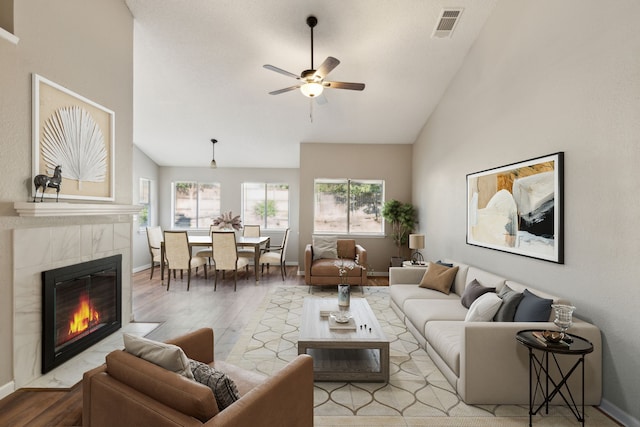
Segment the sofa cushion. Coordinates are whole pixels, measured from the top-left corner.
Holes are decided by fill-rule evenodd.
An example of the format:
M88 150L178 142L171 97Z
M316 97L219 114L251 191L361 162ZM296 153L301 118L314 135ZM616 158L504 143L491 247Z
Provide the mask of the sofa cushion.
M444 259L443 261L459 268L454 281L452 288L452 292L455 292L459 296L463 295L467 282L467 277L469 266L450 259Z
M465 319L467 311L459 302L459 298L451 299L431 299L409 300L405 301L403 309L407 318L420 333L424 333L426 322L438 320L457 320L462 321Z
M425 337L428 343L454 373L458 377L460 374L460 356L463 332L464 326L464 322L444 322L434 321L427 324L425 330Z
M419 287L414 284L401 284L390 286L389 290L390 298L400 309L404 310L404 303L409 300L416 299L449 299L459 301L459 297L454 293L447 294L429 289Z
M464 293L461 298L461 303L464 307L469 308L474 301L480 296L488 292L495 292L496 288L494 287L487 287L482 285L475 279L466 286Z
M315 261L314 261L311 267L311 275L316 276L339 277L339 273L338 266L335 265L340 263L340 259L320 259ZM362 275L362 269L357 267L352 269L345 269L347 277L358 277ZM336 285L338 282L336 280Z
M450 292L452 284L459 267L449 267L435 263L429 262L429 266L424 274L419 286L424 288L431 289L447 294L451 293Z
M495 315L493 320L499 322L512 322L514 319L515 313L518 306L524 296L522 293L512 290L506 283L497 295L502 299L502 303Z
M181 348L175 345L160 342L132 335L127 333L123 333L124 347L127 352L164 368L193 380L194 379L187 356Z
M354 239L337 239L337 257L351 260L355 260L356 256L356 243Z
M235 384L225 373L206 364L195 360L189 359L190 365L195 381L209 387L213 392L217 404L220 411L231 405L241 397Z
M492 321L495 314L502 304L502 300L498 295L493 292L487 292L476 299L470 306L465 318L465 322L485 322Z
M519 322L545 322L549 320L551 309L552 299L541 298L532 293L527 288L523 292L523 297L515 312L514 321Z
M337 236L316 236L312 236L313 256L314 260L326 258L334 259L338 258L337 245Z

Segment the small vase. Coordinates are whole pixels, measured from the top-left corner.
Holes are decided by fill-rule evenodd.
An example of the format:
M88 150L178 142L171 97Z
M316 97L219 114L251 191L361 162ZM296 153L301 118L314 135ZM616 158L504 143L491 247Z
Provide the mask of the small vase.
M338 303L339 307L349 307L350 303L350 285L348 284L339 284L338 287Z

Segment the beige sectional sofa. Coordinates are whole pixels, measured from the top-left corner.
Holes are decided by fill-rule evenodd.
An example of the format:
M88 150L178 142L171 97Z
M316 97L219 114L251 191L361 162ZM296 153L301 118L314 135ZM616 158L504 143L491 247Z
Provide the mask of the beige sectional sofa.
M528 350L516 341L516 332L526 329L558 329L552 322L555 316L553 309L548 322L464 322L468 310L461 303L461 298L467 285L475 279L483 286L496 287L497 293L506 285L519 293L526 289L540 297L553 299L554 303L570 304L568 300L539 291L530 286L514 282L476 267L449 260L443 260L459 268L449 294L417 286L428 267L391 267L389 277L391 306L464 401L469 404L529 404L529 361ZM602 347L600 330L595 326L579 319L574 315L574 324L567 332L586 338L594 344L594 351L585 357L585 405L600 405L602 391ZM580 402L580 376L578 371L570 380L569 384L576 400ZM558 355L561 368L566 372L576 360L576 356ZM557 396L552 403L563 404L562 400ZM550 361L550 372L557 370Z

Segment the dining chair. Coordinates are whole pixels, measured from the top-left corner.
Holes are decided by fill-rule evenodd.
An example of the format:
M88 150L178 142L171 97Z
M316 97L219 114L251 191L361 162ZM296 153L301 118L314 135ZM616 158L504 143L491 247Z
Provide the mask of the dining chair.
M234 232L224 231L212 231L213 260L215 269L214 276L214 292L217 287L217 274L219 270L225 271L230 270L234 271L234 291L236 291L237 285L237 272L239 268L245 267L247 279L248 279L248 268L249 262L247 258L239 257L236 245L236 238Z
M209 265L211 265L211 262L213 254L212 255L213 250L212 247L208 247L197 251L196 256L207 258L209 262ZM215 230L219 230L219 227L212 224L211 223L209 230L209 236Z
M162 230L160 226L153 226L149 227L146 227L147 236L149 251L151 258L151 266L150 281L153 277L153 275L156 264L160 265L161 261Z
M171 270L174 270L174 278L176 270L181 270L181 278L183 269L188 271L188 276L187 291L189 291L192 268L197 275L198 267L203 266L205 280L207 277L207 262L206 258L196 256L192 256L191 249L188 242L187 231L164 231L165 256L168 262L168 267L169 275L167 285L167 291L169 290L171 278Z
M284 233L282 244L279 246L271 247L267 248L265 252L260 256L259 263L261 266L261 276L264 271L264 265L267 264L267 270L269 271L270 264L279 264L283 281L285 280L286 272L285 262L286 254L289 232L289 228L287 228Z
M245 225L243 228L243 237L260 237L260 225ZM242 257L246 257L252 259L253 259L255 254L255 249L252 247L242 247L238 249L238 255Z

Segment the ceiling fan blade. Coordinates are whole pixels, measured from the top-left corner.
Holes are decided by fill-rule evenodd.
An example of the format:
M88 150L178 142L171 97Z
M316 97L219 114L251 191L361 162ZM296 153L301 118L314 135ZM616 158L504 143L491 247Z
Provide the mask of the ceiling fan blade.
M293 86L269 92L270 95L275 95L301 88L300 87L300 85L295 85L297 86Z
M340 64L339 60L333 57L329 56L325 60L316 71L314 74L315 77L321 80L325 78L335 67Z
M356 90L360 91L364 90L366 84L362 83L341 82L325 81L324 83L323 81L323 86L335 89L341 89Z
M271 70L284 75L297 79L300 79L300 76L297 75L282 69L269 64L265 64L263 67L267 69Z

